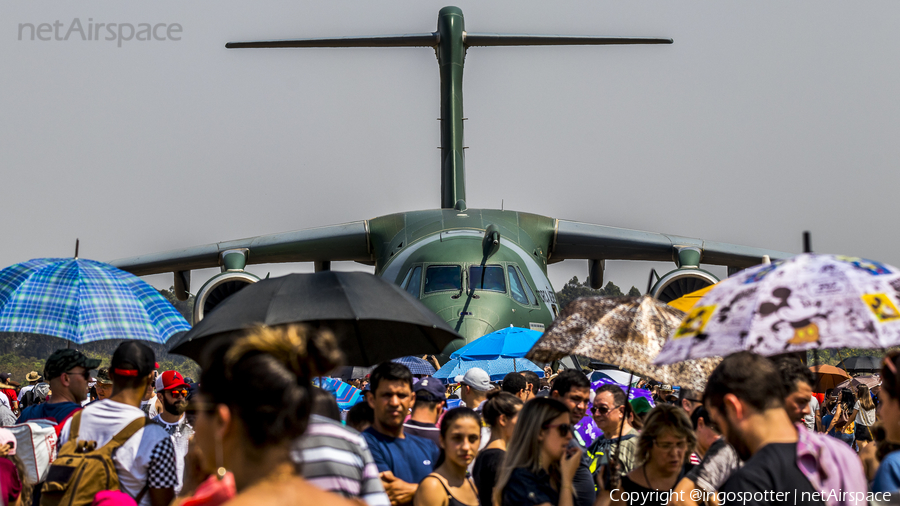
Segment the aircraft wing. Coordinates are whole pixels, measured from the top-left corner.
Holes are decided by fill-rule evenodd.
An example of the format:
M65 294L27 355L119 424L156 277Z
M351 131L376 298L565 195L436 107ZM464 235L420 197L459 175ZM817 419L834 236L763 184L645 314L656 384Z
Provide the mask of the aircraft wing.
M110 262L114 266L139 276L168 272L185 271L220 266L220 254L226 250L247 249L247 264L254 264L288 262L331 261L352 261L367 262L372 260L369 239L368 221L359 221L343 224L254 237L176 250L121 259Z
M771 261L790 257L795 254L664 234L562 220L556 220L556 224L550 257L552 262L569 259L677 261L677 251L682 248L698 248L701 252L701 262L705 264L720 265L742 268L760 264L764 255L768 255Z

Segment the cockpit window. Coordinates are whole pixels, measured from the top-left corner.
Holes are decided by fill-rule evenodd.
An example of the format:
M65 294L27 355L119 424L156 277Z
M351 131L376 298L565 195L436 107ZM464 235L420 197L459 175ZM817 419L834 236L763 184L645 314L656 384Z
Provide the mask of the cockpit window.
M408 286L408 282L412 273L413 269L410 269L407 273L403 280L400 284L399 286L404 289Z
M471 289L476 290L494 291L504 293L506 292L506 285L505 278L502 266L496 265L492 266L471 266L469 269L469 282Z
M434 292L451 290L456 291L461 291L461 267L458 265L435 265L426 267L425 288L424 290L426 294Z
M408 284L402 287L409 293L415 297L419 297L420 290L421 284L421 280L422 266L417 266L409 272L411 273L407 276L408 280Z
M531 304L536 306L539 305L537 298L534 293L526 278L520 268L516 265L516 270L518 271L526 292L529 300Z
M507 268L509 278L510 290L510 294L513 299L521 304L528 305L529 301L525 293L524 289L514 266L510 265Z

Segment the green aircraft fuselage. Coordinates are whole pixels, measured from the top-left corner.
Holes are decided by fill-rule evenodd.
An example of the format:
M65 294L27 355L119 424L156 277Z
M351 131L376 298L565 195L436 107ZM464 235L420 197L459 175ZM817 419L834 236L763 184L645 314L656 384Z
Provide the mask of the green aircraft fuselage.
M548 247L553 236L555 220L547 217L512 211L469 209L465 210L443 209L393 214L369 220L369 233L375 259L376 274L403 287L446 321L468 340L476 338L504 327L513 326L543 330L558 312L555 295L546 271Z

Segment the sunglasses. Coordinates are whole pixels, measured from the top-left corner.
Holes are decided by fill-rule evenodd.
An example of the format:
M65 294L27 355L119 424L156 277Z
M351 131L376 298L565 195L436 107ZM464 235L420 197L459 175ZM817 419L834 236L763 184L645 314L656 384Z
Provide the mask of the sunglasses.
M173 398L177 399L182 397L186 397L188 393L188 389L176 389L178 390L172 389L174 390L168 390L168 391Z
M564 437L570 433L572 429L571 424L565 423L561 424L548 424L543 426L544 429L549 429L554 427L557 428L560 437Z
M90 375L90 371L88 370L81 371L83 372L66 371L66 375L67 374L75 376L81 376L87 380L89 381L91 377Z
M609 412L619 408L620 406L610 408L605 406L591 406L591 413L594 414L607 415Z

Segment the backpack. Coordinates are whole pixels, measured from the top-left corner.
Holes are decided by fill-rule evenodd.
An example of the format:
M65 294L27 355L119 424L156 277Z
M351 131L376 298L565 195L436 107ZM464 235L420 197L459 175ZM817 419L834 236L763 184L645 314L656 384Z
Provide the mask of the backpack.
M44 480L51 464L56 456L57 439L58 435L55 422L45 419L37 419L6 427L16 437L16 454L22 461L27 479L34 484L38 484Z
M839 431L844 431L845 427L850 423L849 412L846 405L840 405L841 412L837 419L835 423L835 429Z
M88 506L92 504L97 493L104 490L118 490L120 486L113 459L115 451L146 424L148 419L144 417L132 421L106 444L98 449L96 441L86 441L78 439L82 410L72 416L69 439L59 450L58 456L50 467L46 480L41 490L41 499L40 506ZM136 499L138 504L148 489L146 485Z
M20 408L23 409L26 407L38 404L45 402L49 393L49 385L45 383L39 383L24 394L22 400Z

